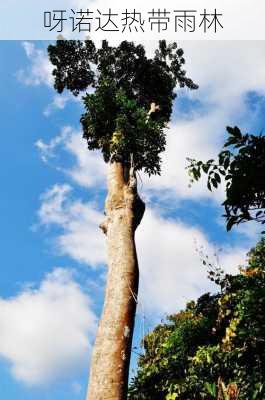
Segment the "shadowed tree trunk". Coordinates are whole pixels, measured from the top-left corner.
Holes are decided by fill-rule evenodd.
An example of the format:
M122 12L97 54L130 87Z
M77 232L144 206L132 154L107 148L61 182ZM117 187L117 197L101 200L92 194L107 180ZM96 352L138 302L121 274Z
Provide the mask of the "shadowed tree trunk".
M135 231L143 216L145 207L144 203L137 194L137 182L133 167L129 168L124 167L121 163L113 162L109 164L108 179L108 193L105 205L106 218L100 226L107 238L108 266L108 273L104 307L92 355L88 393L87 400L125 400L127 396L128 376L137 297L139 276L138 265L135 243Z

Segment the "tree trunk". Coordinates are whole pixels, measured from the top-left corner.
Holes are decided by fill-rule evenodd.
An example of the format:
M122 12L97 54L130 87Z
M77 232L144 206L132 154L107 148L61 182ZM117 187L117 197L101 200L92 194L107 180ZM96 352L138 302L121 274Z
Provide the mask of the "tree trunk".
M133 168L127 169L120 163L114 161L109 165L108 180L108 193L105 205L106 220L100 226L107 238L108 266L108 273L104 307L102 316L94 346L91 363L89 384L87 400L125 400L127 396L128 376L137 297L139 276L138 266L134 235L135 231L143 216L145 207L137 192L137 183Z

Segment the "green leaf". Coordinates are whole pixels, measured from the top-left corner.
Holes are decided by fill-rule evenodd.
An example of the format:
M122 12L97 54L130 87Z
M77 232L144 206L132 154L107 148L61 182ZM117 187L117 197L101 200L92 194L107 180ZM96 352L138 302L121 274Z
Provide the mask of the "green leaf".
M221 183L221 179L219 174L215 173L214 175L215 179L218 183Z
M204 173L208 173L210 166L209 164L203 164L202 167L202 169Z
M204 385L205 388L209 394L215 398L217 393L217 388L215 383L213 383L205 382Z
M211 184L209 180L208 179L207 186L208 190L212 191Z
M230 159L228 156L224 161L224 165L223 165L225 170L227 170L230 164Z
M218 187L218 185L217 181L213 178L211 181L212 185L216 188Z

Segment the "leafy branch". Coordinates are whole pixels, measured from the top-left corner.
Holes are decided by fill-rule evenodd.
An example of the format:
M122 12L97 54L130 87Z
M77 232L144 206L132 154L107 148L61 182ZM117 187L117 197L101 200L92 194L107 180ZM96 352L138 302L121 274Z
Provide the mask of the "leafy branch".
M224 216L226 219L228 232L235 225L249 221L255 221L265 225L265 136L261 134L257 136L248 134L243 135L238 127L227 127L228 138L224 144L222 150L218 155L217 160L211 159L205 162L190 158L187 159L189 163L187 167L191 179L191 183L200 179L203 173L207 175L207 186L210 191L217 189L223 180L225 184L226 198L222 204L225 210Z

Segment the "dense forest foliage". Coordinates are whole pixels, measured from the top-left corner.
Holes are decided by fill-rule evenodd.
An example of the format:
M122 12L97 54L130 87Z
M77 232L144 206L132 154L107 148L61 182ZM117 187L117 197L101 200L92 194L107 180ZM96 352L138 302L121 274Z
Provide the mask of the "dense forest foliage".
M165 150L167 128L171 116L174 99L177 97L176 88L188 88L192 90L199 88L186 74L184 67L185 62L183 49L179 47L176 42L171 43L161 40L153 58L148 58L144 46L133 42L123 41L117 46L110 46L107 40L103 40L101 48L97 48L94 42L90 40L80 41L57 40L56 45L49 45L48 50L50 62L54 65L53 75L55 79L55 89L60 93L67 89L75 95L83 93L85 112L81 117L83 136L86 140L89 150L100 149L106 162L111 160L130 164L133 155L135 169L144 171L149 174L159 174L161 159L159 154ZM95 89L89 92L88 88Z
M209 271L209 278L219 286L219 292L213 295L206 293L195 302L191 301L184 310L168 317L167 322L159 325L150 333L145 336L142 342L144 352L139 359L136 374L131 382L128 399L133 400L173 400L177 399L186 400L265 400L265 320L264 316L265 304L265 240L264 236L248 254L247 265L239 268L239 273L233 276L223 273L219 268L212 267Z

